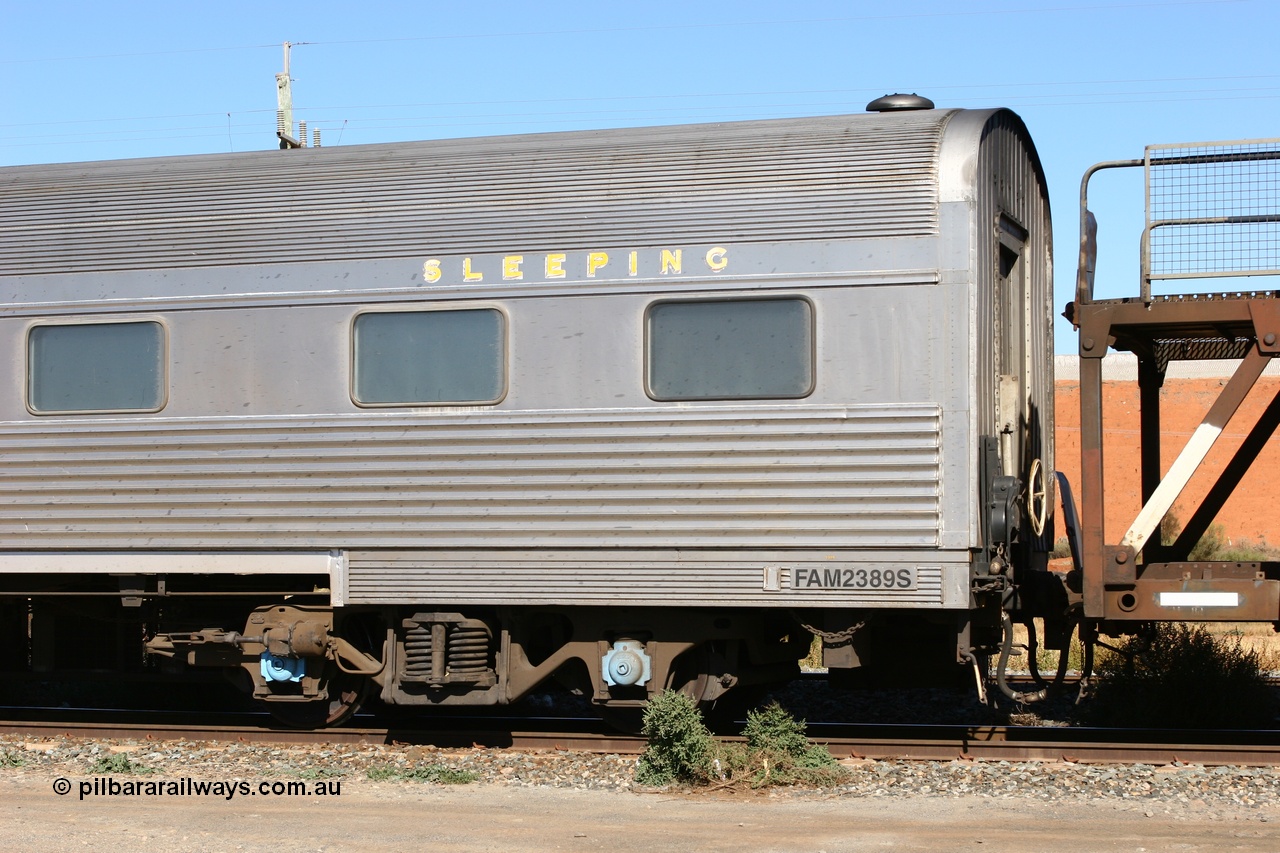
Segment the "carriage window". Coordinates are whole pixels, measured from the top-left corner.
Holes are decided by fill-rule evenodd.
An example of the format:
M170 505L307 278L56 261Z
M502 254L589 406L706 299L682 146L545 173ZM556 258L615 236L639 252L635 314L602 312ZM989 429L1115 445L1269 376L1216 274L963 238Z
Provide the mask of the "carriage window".
M663 302L650 307L647 320L647 383L650 396L659 400L682 400L796 398L807 396L813 389L813 306L805 299L789 298L727 301Z
M28 407L35 414L157 411L164 406L167 388L164 329L156 322L40 325L31 328L28 338Z
M354 326L354 400L361 405L493 404L501 400L505 390L505 322L502 314L494 308L438 311L365 313L357 316Z

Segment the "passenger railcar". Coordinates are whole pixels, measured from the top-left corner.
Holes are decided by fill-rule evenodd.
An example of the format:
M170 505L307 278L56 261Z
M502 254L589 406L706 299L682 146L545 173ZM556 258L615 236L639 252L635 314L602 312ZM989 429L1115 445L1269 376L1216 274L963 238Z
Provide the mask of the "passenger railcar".
M956 667L989 639L1012 583L1042 567L1050 530L1053 414L1050 215L1044 176L1024 124L1008 110L894 109L860 115L10 168L0 171L0 340L12 367L0 380L0 597L11 668L36 670L229 668L281 716L304 725L340 722L370 690L392 705L507 704L554 675L605 709L637 708L652 692L674 686L709 704L731 688L787 676L819 632L832 672L887 668L923 641L940 666Z

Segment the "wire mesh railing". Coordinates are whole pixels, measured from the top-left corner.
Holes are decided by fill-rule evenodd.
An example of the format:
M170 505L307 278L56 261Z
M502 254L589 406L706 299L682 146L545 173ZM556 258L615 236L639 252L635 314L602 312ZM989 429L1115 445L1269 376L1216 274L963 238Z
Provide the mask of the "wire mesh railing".
M1152 281L1163 280L1268 275L1280 275L1280 139L1147 146L1143 161L1146 183L1146 224L1142 238L1142 299L1150 302Z

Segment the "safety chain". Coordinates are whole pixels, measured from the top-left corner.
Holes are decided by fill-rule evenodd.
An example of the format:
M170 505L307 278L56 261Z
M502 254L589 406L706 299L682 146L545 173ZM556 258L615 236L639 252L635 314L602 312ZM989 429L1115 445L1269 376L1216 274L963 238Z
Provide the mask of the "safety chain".
M855 634L867 625L869 620L862 620L841 631L835 632L823 631L813 626L797 620L802 628L820 638L825 646L834 647L850 642Z

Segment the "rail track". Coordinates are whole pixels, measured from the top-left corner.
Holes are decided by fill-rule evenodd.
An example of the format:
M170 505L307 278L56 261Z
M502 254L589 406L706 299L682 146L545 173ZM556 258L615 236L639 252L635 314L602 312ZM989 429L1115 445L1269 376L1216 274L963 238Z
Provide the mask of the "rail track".
M463 748L571 751L638 755L645 747L644 738L612 732L595 719L553 717L450 716L433 725L418 718L409 724L357 717L354 725L315 731L282 728L260 714L195 715L188 713L0 708L0 734L37 738L132 739L137 740L308 744L387 744ZM1257 766L1280 765L1280 739L1275 731L1194 731L929 724L810 723L810 740L827 745L837 758L938 761L963 760L1092 763L1243 765Z

